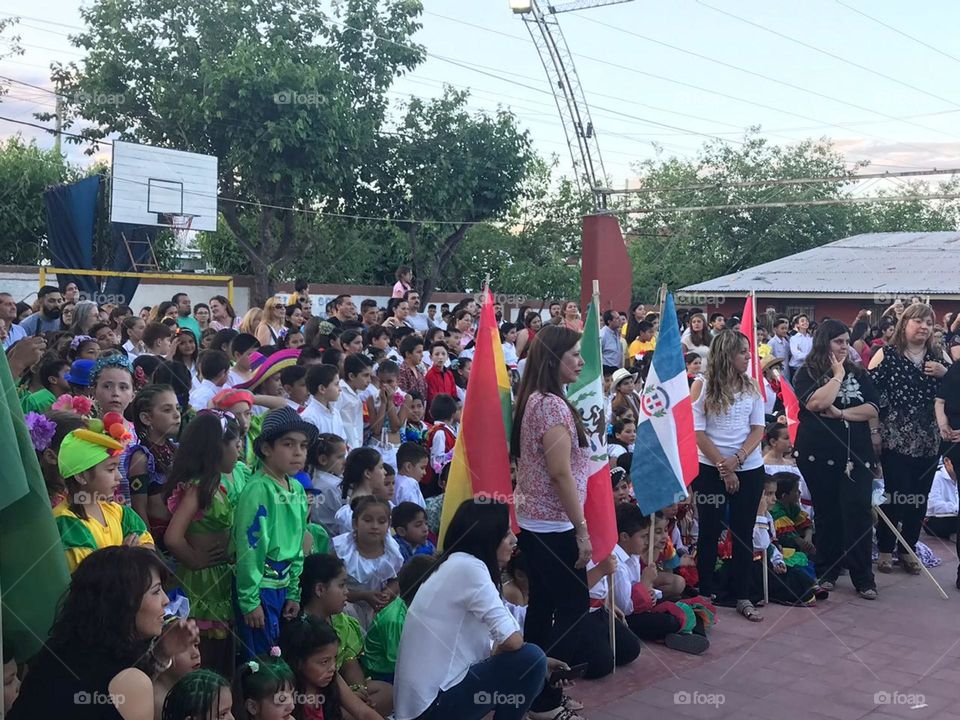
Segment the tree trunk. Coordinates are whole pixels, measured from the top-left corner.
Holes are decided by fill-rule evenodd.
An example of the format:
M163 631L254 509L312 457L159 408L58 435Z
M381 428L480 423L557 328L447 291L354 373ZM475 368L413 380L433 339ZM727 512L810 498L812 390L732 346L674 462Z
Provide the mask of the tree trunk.
M438 250L436 259L432 266L429 276L424 279L421 295L421 307L426 307L438 279L449 262L470 226L465 224L459 226L452 234L445 238L441 246Z

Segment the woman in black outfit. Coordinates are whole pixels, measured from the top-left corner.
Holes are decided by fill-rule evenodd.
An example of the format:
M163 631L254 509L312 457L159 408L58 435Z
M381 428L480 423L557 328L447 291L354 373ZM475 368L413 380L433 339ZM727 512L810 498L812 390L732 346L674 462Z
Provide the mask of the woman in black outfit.
M171 666L173 657L195 643L198 635L194 624L179 620L164 627L164 609L169 601L161 586L170 573L154 551L143 547L115 546L96 551L81 562L72 576L70 586L47 642L31 663L18 697L7 716L11 720L36 720L42 718L69 718L73 720L113 720L152 717L154 710L153 677Z
M795 391L800 403L799 424L796 442L797 465L809 487L816 510L816 567L821 586L828 590L835 586L843 562L859 595L865 599L876 599L877 593L871 563L872 537L872 482L877 466L871 435L870 422L877 422L879 400L870 375L848 360L849 334L845 324L827 319L814 332L812 350L794 376Z
M892 524L900 523L903 538L913 549L918 541L921 525L926 513L927 500L938 465L941 435L934 412L935 399L946 370L942 351L934 337L934 312L928 304L915 303L905 309L898 322L891 340L870 359L869 370L880 397L882 454L881 458L889 501L883 507ZM877 526L878 557L877 571L887 573L892 571L892 553L896 544L896 537L884 522ZM902 551L899 564L910 574L920 574L920 566Z

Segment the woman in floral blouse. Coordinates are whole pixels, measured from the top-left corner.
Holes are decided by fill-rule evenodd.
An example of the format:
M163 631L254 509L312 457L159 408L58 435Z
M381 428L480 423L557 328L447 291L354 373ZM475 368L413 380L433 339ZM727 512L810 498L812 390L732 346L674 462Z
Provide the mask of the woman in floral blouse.
M913 547L917 543L933 478L938 466L940 435L934 411L935 398L946 369L942 352L934 338L935 316L931 306L916 302L906 308L899 319L891 341L872 357L869 368L880 397L881 419L879 436L874 436L875 446L881 445L885 488L891 499L883 508L893 524L900 523L903 539ZM876 570L891 573L895 536L884 523L877 528L879 556ZM920 566L901 552L901 566L912 574L919 574Z
M809 487L816 512L816 569L822 588L829 590L836 584L843 562L849 570L851 581L861 597L875 600L877 593L871 563L872 535L872 479L877 467L869 424L877 422L879 399L870 375L848 359L849 333L844 323L827 319L814 332L811 351L793 377L796 394L800 402L799 425L796 441L797 465Z

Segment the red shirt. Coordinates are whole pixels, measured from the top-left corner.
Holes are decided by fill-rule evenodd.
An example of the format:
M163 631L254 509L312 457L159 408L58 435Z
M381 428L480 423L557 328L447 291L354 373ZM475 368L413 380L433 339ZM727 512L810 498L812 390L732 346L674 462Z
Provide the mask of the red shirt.
M431 366L428 370L425 376L427 391L425 401L428 411L433 398L437 395L445 393L457 399L457 388L452 370L435 366Z

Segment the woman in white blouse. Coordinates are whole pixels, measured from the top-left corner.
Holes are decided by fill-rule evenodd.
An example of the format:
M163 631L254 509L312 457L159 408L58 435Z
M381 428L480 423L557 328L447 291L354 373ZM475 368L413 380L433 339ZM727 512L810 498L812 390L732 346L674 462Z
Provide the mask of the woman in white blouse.
M445 551L432 574L419 589L407 613L397 657L394 691L396 720L479 720L492 711L496 720L521 720L542 688L547 673L567 666L547 658L538 646L524 642L516 620L504 604L499 591L500 577L516 546L516 536L511 532L508 505L471 499L460 505L445 534Z
M753 555L753 529L765 478L763 461L759 448L764 430L764 404L756 384L747 373L750 356L747 336L735 331L723 329L713 339L704 376L695 380L690 389L699 457L699 474L693 483L699 522L697 565L700 579L700 591L705 597L713 593L718 541L726 515L732 542L731 586L738 612L752 622L764 619L750 602L750 572Z

